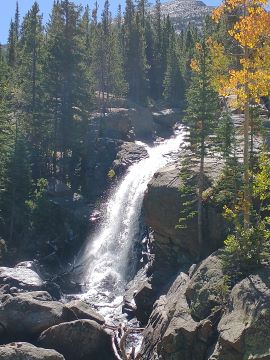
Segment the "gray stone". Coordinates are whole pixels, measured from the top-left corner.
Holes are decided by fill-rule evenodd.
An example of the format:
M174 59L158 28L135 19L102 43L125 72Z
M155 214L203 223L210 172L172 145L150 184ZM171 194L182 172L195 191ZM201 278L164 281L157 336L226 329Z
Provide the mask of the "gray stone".
M10 295L5 295L0 299L1 303L0 308L0 323L5 330L5 333L8 337L21 339L23 340L33 336L36 336L46 329L54 325L64 321L63 314L63 304L52 300L51 296L45 292L30 292L28 293L21 293Z
M111 345L111 337L100 324L90 320L78 320L76 321L63 323L52 327L43 332L40 336L38 341L39 345L47 348L51 348L56 350L63 354L66 360L87 360L91 359L100 360L110 360L114 358Z
M142 282L134 295L134 299L136 306L136 308L135 313L137 318L141 323L142 324L146 324L151 313L155 300L156 295L153 291L151 283L147 280L143 281L145 282Z
M63 356L54 350L45 349L36 347L31 344L25 343L13 343L1 346L0 347L0 360L65 360Z
M17 266L13 268L3 267L0 268L0 284L7 284L11 287L15 287L26 291L37 290L42 290L43 282L41 278L35 271L28 267L22 266L17 265Z
M87 319L92 320L96 322L101 325L105 324L105 319L85 302L81 300L75 300L65 304L64 309L64 315L66 319L66 321L71 321L81 319Z
M115 170L117 174L120 174L125 170L131 165L148 156L147 150L146 150L144 146L131 142L125 142L120 146L120 150L118 151L116 160L113 163L113 169Z
M216 306L221 305L221 300L222 300L219 296L219 289L224 281L224 274L223 270L222 261L220 257L221 251L214 253L201 262L195 271L194 269L189 284L186 290L186 296L190 306L191 310L191 314L200 320L205 318L210 315L212 309Z
M184 295L189 279L186 274L181 273L176 279L166 296L161 296L159 300L155 303L154 308L144 332L144 338L141 350L143 359L152 360L162 359L163 360L188 360L192 359L197 360L204 360L206 355L209 340L213 333L212 323L208 320L200 322L196 322L191 316L187 302Z
M270 357L270 270L266 268L255 274L251 275L234 286L231 293L231 301L230 306L218 325L219 338L215 349L209 360L225 360L238 359L242 360L246 359L250 360L269 359Z

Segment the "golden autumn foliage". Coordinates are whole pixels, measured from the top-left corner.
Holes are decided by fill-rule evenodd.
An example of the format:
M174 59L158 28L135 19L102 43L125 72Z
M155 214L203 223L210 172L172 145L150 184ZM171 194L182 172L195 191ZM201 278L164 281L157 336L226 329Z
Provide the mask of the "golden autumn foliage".
M225 50L222 46L222 44L212 43L214 85L222 96L236 95L236 106L243 108L247 102L253 102L258 103L261 96L267 96L270 91L270 14L265 8L268 2L267 0L225 0L222 5L213 11L213 18L217 23L223 15L229 14L237 8L241 14L238 20L228 32L232 39L238 46L241 53L238 55L239 59L239 63L237 67L232 69L228 69L228 63L224 60L225 54ZM221 77L221 69L223 65L224 71ZM224 73L227 66L227 74Z

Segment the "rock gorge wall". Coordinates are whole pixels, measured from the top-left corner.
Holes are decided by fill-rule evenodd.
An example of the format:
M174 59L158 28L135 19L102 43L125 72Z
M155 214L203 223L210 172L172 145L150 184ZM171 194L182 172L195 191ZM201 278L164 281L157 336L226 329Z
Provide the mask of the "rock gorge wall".
M241 280L224 294L221 290L224 283L224 275L222 267L221 252L219 251L206 258L196 269L192 268L188 273L179 273L166 295L161 296L155 304L148 323L144 331L144 338L141 350L142 359L149 360L263 360L270 360L270 275L269 268L265 267L249 276Z
M136 312L141 322L146 324L141 351L141 359L148 360L270 360L270 277L269 266L265 265L247 277L238 278L236 282L230 284L225 276L222 259L222 250L212 251L222 248L227 226L218 209L206 203L204 207L206 224L204 234L204 242L202 251L198 251L196 219L190 222L187 229L178 229L174 227L178 221L181 205L179 169L177 164L171 164L157 172L148 186L148 190L145 196L143 209L146 223L153 231L150 237L151 261L141 284L135 291ZM213 161L207 161L207 177L210 185L219 176L222 165ZM205 259L198 263L198 256Z
M159 170L148 185L148 189L144 199L143 210L146 225L152 229L151 244L152 251L155 256L156 267L163 273L165 269L170 274L175 274L181 266L192 263L202 256L207 256L222 245L226 232L223 216L215 207L205 204L204 211L204 224L205 222L203 247L201 250L198 243L198 236L197 221L196 216L187 223L187 228L182 229L177 227L183 208L180 187L181 183L180 174L181 169L176 162ZM217 173L211 173L209 168L207 181L210 185Z

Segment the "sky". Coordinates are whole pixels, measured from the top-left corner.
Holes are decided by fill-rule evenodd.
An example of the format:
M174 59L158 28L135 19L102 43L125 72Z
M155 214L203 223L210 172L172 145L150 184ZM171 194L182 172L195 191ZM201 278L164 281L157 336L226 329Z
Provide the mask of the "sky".
M11 20L14 16L16 4L16 0L0 0L0 43L5 44L7 40L8 34L9 25ZM48 18L48 15L52 9L53 0L38 0L40 7L41 12L43 15L45 22ZM18 0L21 17L30 9L34 1L35 0ZM112 13L116 13L117 8L119 4L124 5L126 0L110 0L111 8ZM77 4L87 5L88 3L91 6L94 2L94 0L72 0ZM219 4L221 0L204 0L205 4L214 6ZM101 9L103 6L104 0L98 0L98 3ZM161 2L166 2L165 0ZM154 0L150 2L154 2Z

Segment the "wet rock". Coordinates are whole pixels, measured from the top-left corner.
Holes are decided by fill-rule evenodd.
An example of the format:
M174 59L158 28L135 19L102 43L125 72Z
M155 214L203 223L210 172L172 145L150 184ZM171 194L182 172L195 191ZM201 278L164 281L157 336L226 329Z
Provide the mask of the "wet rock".
M186 291L186 295L191 311L192 316L196 317L197 319L201 320L205 318L211 314L211 310L216 306L221 305L221 299L219 295L219 289L224 281L224 274L221 257L220 257L223 252L219 251L214 253L204 260L193 270L190 281L187 287Z
M0 347L0 360L65 360L63 356L54 350L45 349L36 347L31 344L25 343L12 343Z
M156 295L153 291L151 283L147 280L145 280L145 281L141 283L137 291L134 296L134 299L136 306L135 314L137 318L140 322L142 324L146 324L150 315L152 311L153 305L155 301L156 297Z
M142 159L147 157L148 155L147 151L144 146L134 143L130 142L126 142L121 145L116 159L113 163L113 168L117 174L121 174L131 165L136 162L137 162Z
M184 294L190 278L185 273L180 273L171 287L167 295L162 297L155 303L154 308L144 332L144 338L141 350L143 359L152 360L160 359L165 360L177 359L186 360L204 360L207 352L207 349L213 335L213 327L211 322L207 320L200 322L195 321L191 316L189 307Z
M37 292L22 293L10 295L3 295L1 299L0 316L0 323L5 330L5 334L7 338L22 340L37 336L43 331L48 328L63 321L64 321L63 312L63 304L52 300L51 296L48 293L39 291Z
M69 322L54 326L48 329L41 334L38 341L39 345L47 348L51 348L56 350L63 354L66 360L87 360L91 359L100 360L110 360L114 358L111 346L111 338L109 334L107 334L102 326L94 321L88 320L76 320L78 321Z
M134 278L134 279L129 282L126 287L125 292L123 299L124 302L123 307L123 313L124 313L128 314L131 319L135 317L136 315L137 307L134 298L135 294L137 293L141 286L141 284L146 283L144 282L148 281L147 274L147 267L143 267L145 268L140 269Z
M64 315L66 319L66 321L71 321L81 319L87 319L92 320L96 322L101 325L105 324L105 319L93 309L85 302L81 300L75 300L68 303L64 306Z
M218 326L219 338L213 354L208 358L211 360L229 360L233 359L240 360L248 359L249 360L270 359L270 271L268 267L246 278L233 287L230 297L231 301L226 313L222 318Z

